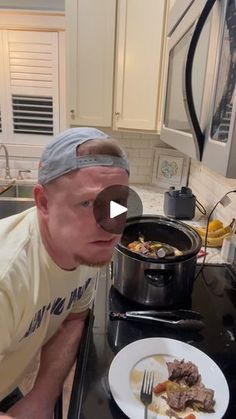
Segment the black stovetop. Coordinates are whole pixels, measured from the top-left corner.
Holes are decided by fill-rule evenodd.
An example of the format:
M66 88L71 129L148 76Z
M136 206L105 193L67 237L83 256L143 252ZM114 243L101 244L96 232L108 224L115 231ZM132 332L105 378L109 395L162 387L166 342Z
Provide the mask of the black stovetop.
M199 311L204 317L205 328L199 331L184 331L151 324L132 323L124 320L114 321L109 320L110 311L118 312L135 309L140 309L141 307L128 301L117 292L112 285L112 281L108 274L108 270L100 279L95 308L95 319L88 357L88 361L83 386L83 397L79 411L72 418L95 419L99 418L106 419L123 419L127 418L112 399L109 390L107 378L110 364L118 351L135 340L150 337L167 337L177 339L193 345L206 353L219 365L227 380L230 391L230 403L224 419L236 419L236 413L236 289L236 279L229 268L224 265L206 265L194 284L194 288L191 300L185 302L184 307ZM73 411L73 404L70 410Z

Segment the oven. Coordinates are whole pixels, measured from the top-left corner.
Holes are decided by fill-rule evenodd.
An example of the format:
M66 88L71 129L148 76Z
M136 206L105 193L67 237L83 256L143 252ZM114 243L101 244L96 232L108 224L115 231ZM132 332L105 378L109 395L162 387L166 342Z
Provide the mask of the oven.
M167 38L166 61L161 130L161 139L165 142L189 156L200 161L209 168L229 178L236 178L236 166L233 159L236 154L236 124L235 119L236 97L235 91L236 69L236 0L189 0L181 1L177 0L170 12Z

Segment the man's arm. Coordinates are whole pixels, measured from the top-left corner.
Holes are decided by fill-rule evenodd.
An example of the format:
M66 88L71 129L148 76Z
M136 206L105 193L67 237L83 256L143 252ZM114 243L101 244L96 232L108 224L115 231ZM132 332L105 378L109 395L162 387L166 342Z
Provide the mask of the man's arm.
M69 315L55 335L49 340L42 350L39 370L35 382L33 389L21 400L14 405L7 413L18 419L31 419L38 416L40 411L40 419L51 419L53 414L54 406L57 399L61 393L64 382L75 360L82 334L85 320L88 311L82 313Z

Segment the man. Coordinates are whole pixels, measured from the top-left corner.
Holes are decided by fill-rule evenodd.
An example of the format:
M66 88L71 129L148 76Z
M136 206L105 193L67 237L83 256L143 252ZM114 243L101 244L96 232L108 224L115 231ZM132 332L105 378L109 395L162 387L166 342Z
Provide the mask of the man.
M55 402L62 390L63 383L76 358L86 316L94 297L94 290L98 267L107 264L111 258L114 246L118 243L121 235L106 231L97 222L94 216L93 205L96 198L103 189L115 185L128 186L129 167L126 156L117 143L99 130L91 128L73 128L62 133L50 142L43 152L39 167L38 183L34 188L35 207L16 215L0 220L0 351L0 410L17 419L28 419L37 418L44 419L52 419ZM22 398L17 397L11 405L21 380L25 375L29 366L39 351L41 352L39 369L32 389ZM0 417L7 418L3 413Z

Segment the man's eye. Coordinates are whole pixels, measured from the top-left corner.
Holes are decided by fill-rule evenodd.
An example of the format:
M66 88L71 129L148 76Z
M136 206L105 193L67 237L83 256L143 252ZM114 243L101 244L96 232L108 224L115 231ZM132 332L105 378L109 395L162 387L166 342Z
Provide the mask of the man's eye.
M93 205L93 201L89 200L85 200L85 201L80 202L80 205L84 207L85 208L92 207Z

